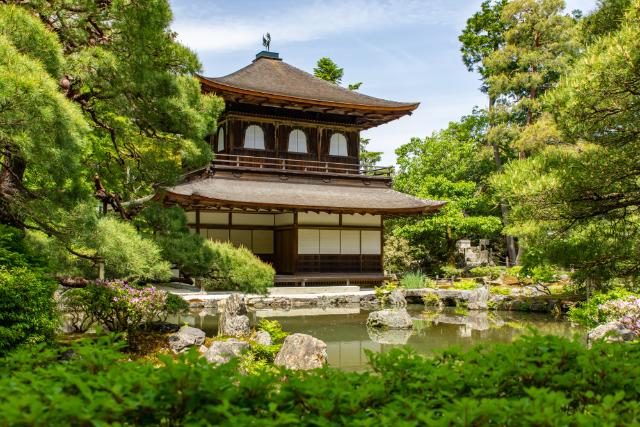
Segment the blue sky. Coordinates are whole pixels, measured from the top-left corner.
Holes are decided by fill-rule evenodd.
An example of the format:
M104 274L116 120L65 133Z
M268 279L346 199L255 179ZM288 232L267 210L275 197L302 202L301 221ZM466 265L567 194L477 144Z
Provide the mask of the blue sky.
M196 51L202 61L205 76L220 76L228 74L248 64L261 49L262 34L270 32L272 37L271 50L279 52L283 60L310 73L319 57L328 56L345 69L343 84L363 82L360 92L373 96L400 101L417 101L422 104L412 115L364 132L363 136L371 138L370 150L383 152L383 165L395 164L394 150L414 136L424 137L469 113L475 105L484 106L487 100L478 90L478 75L467 71L461 60L457 38L468 17L479 9L480 0L234 0L171 0L174 14L173 29L178 33L180 41ZM596 0L566 0L568 10L579 9L586 13L594 8Z

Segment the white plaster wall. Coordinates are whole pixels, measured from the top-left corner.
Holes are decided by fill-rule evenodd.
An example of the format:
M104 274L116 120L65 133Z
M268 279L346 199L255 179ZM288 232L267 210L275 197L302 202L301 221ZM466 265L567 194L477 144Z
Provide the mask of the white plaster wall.
M341 254L360 254L360 230L341 230Z
M308 212L302 212L298 214L298 224L305 225L339 225L340 217L339 219L339 214L335 214Z
M318 254L320 249L319 242L319 229L298 229L298 254Z
M274 224L274 214L256 214L236 213L232 213L232 225L250 225L273 226Z
M340 254L340 230L326 230L322 229L319 236L320 241L319 254Z
M381 220L382 220L380 215L376 215L364 214L365 215L357 214L342 214L342 225L347 226L381 226Z
M228 213L224 212L220 212L200 211L200 224L228 225Z
M363 230L361 233L361 253L364 254L378 255L381 254L381 231L367 231Z

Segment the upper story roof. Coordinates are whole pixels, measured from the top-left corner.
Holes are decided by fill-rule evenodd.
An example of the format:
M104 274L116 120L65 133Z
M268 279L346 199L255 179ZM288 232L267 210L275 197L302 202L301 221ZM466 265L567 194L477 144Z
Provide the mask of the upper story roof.
M336 84L323 80L284 62L276 54L269 52L261 52L251 64L235 72L223 77L213 78L199 76L203 90L213 92L221 96L227 101L238 102L316 112L354 116L363 129L373 127L411 113L420 103L405 103L376 98L346 89Z

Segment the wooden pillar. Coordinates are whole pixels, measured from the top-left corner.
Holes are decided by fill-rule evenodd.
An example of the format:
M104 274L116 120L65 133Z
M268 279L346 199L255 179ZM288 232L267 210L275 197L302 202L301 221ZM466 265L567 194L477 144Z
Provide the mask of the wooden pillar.
M196 234L200 235L200 210L196 210Z

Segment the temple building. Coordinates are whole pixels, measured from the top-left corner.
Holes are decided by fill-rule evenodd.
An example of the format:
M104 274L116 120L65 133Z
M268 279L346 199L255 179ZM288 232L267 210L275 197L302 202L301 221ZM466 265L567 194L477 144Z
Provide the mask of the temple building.
M363 166L360 161L360 132L410 114L420 104L389 101L351 91L311 75L282 61L277 53L264 51L259 53L251 64L227 76L216 78L200 77L202 92L217 94L225 100L226 108L219 121L218 132L209 138L216 157L209 167L189 173L182 182L160 194L166 205L178 204L186 210L190 228L204 237L245 246L276 269L276 283L342 282L353 283L370 283L383 281L383 221L388 217L431 213L445 203L420 199L391 189L393 167Z

